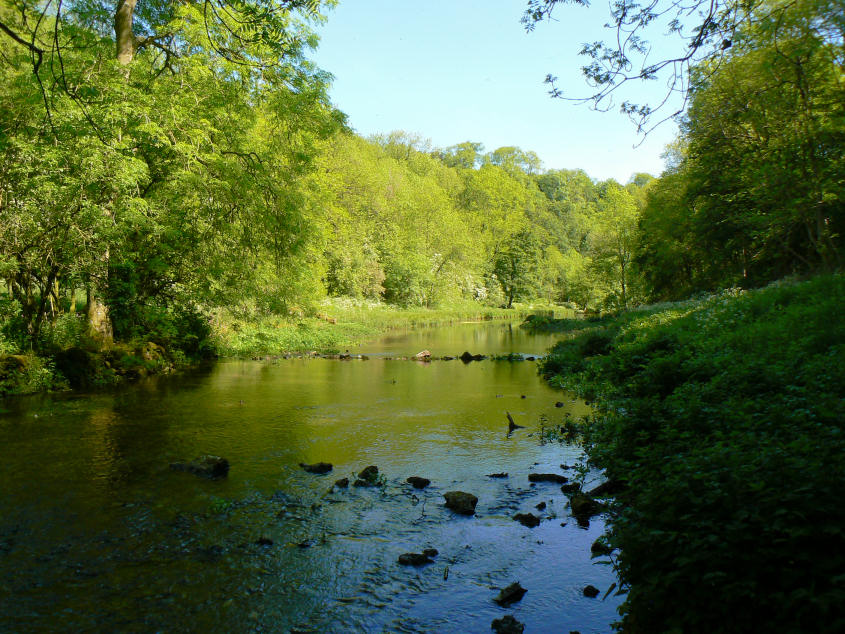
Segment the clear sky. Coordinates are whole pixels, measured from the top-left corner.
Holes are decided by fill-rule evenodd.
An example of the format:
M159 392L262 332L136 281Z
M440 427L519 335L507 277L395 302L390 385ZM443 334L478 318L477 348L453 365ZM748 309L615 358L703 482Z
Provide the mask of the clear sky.
M327 24L318 28L322 44L312 56L319 66L336 76L330 94L335 105L349 116L349 124L363 136L400 129L430 139L435 146L443 147L466 141L482 142L487 152L502 146L517 146L537 153L547 168L580 168L596 179L614 178L625 183L635 171L658 175L664 167L660 155L678 131L673 122L663 125L643 140L631 122L614 107L610 112L594 112L589 107L551 98L543 81L548 72L560 77L559 86L575 97L590 94L580 69L585 60L578 55L582 43L614 35L601 27L609 18L607 6L599 1L589 8L561 5L555 16L557 21L541 23L533 33L526 33L519 21L526 4L524 0L343 0L329 14ZM652 89L655 102L663 96L658 82L636 88L638 92Z

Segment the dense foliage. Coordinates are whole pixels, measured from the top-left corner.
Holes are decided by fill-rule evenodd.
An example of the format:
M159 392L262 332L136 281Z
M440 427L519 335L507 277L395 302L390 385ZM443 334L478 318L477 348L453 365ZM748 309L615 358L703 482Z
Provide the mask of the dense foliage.
M495 306L537 298L594 306L629 304L633 295L628 256L618 254L618 233L635 229L641 184L595 183L580 172L543 172L537 155L510 146L485 154L477 143L436 150L420 139L400 132L365 140L343 128L343 117L326 101L326 76L307 61L306 52L316 42L307 21L320 19L318 2L281 2L267 14L262 4L236 3L210 16L201 3L120 2L113 10L98 3L66 2L57 14L47 4L3 0L0 19L8 38L0 62L0 259L3 349L8 352L30 349L51 354L75 344L95 348L111 341L150 340L193 357L207 351L210 316L260 317L313 314L317 300L328 294L423 308L472 301Z
M614 503L609 541L618 551L613 557L627 593L620 629L627 632L769 631L790 632L839 632L845 627L845 580L842 575L845 546L845 427L845 367L841 362L845 349L845 278L837 276L746 292L725 291L708 299L658 307L617 318L571 323L574 333L555 347L542 369L552 381L597 401L598 412L585 430L589 458L626 486Z
M718 66L703 64L696 70L690 106L683 123L683 135L671 152L672 166L651 188L641 222L641 240L636 258L653 298L681 298L696 290L713 290L731 285L758 286L788 274L837 269L842 264L845 221L845 85L843 79L843 17L841 3L822 0L795 3L768 3L782 9L769 11L766 3L750 25L736 33L731 51Z

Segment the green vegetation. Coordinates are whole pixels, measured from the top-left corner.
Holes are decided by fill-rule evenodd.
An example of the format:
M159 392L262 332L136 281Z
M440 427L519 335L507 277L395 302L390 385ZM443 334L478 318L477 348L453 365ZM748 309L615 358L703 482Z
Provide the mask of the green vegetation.
M213 339L216 349L224 356L246 357L260 355L310 351L335 352L373 338L390 330L435 326L471 320L513 319L527 314L531 308L518 306L513 310L485 307L473 302L466 302L462 305L436 309L416 308L400 308L370 301L343 298L324 302L316 316L306 317L293 321L288 317L270 315L258 320L254 319L238 320L226 315L216 329Z
M631 269L631 245L648 177L639 177L624 187L612 181L596 183L581 171L543 171L536 154L509 146L485 153L477 142L433 149L425 140L399 131L365 140L349 131L327 97L328 77L306 58L317 41L312 28L332 2L293 0L227 3L211 12L205 3L125 0L112 5L69 0L57 11L50 2L5 0L0 5L3 47L0 74L0 355L38 355L43 370L3 377L6 393L50 385L104 385L157 368L133 361L148 343L162 348L160 370L221 354L250 355L294 350L338 348L401 323L441 323L527 302L563 302L595 308L627 306L641 297ZM349 319L330 302L344 300L371 308ZM332 312L331 328L319 313ZM51 381L34 380L46 372Z
M845 366L840 362L845 354L845 277L823 276L806 282L777 284L758 291L726 291L711 297L579 324L543 363L543 374L553 382L596 402L597 414L584 425L585 443L591 461L605 469L610 478L627 484L613 506L609 541L619 551L616 564L628 592L620 629L627 632L751 631L838 632L845 626L841 609L845 596L841 553L845 551L845 428Z

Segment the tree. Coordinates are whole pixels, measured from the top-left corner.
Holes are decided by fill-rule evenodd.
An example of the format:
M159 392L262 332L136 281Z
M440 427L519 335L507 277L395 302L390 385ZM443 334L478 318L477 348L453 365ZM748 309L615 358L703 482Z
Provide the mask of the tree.
M792 273L834 269L842 263L843 201L843 174L845 170L845 92L841 80L841 46L834 35L842 22L826 0L794 4L781 12L756 18L747 28L737 32L735 45L718 69L704 68L697 74L690 107L682 128L683 136L670 168L650 194L641 225L643 240L637 259L656 297L682 297L695 290L710 290L728 285L755 286Z
M493 273L501 286L506 302L505 308L511 308L515 300L538 296L542 282L541 267L543 255L540 242L530 229L526 229L510 236L495 255L493 263Z
M684 2L673 0L619 0L610 4L610 23L605 26L615 31L609 43L600 41L583 44L580 54L588 58L583 73L594 93L586 97L571 97L558 88L556 77L549 73L546 79L552 97L592 103L596 109L607 110L615 106L614 99L623 87L633 82L659 80L667 86L664 96L654 104L632 102L626 99L619 105L620 111L630 117L640 132L647 132L660 123L684 112L694 81L693 74L705 66L711 70L718 68L740 36L739 32L760 20L778 20L795 5L804 4L790 0L691 0ZM558 5L571 4L589 7L589 0L529 0L522 21L527 30L532 31L540 21L551 19ZM649 37L665 38L667 33L675 39L675 51L666 57L655 58ZM836 0L821 0L830 15L841 15L841 4ZM659 116L658 122L652 122L655 115Z
M269 288L262 268L274 267L277 280L302 279L290 256L302 250L309 236L302 213L308 204L297 182L310 168L315 140L333 131L340 120L326 99L324 77L302 57L303 47L314 40L307 27L287 10L294 4L277 4L267 17L257 6L239 4L242 20L236 24L208 5L121 2L112 15L99 3L72 2L50 15L48 2L1 7L2 31L17 43L0 61L4 80L0 95L6 107L0 116L0 142L5 147L0 167L5 175L0 196L0 251L5 279L13 294L37 299L42 306L56 282L90 288L113 309L113 323L124 337L159 320L149 312L167 312L179 305L229 303L238 293L292 291L288 282ZM45 310L26 310L27 327L34 340ZM264 15L266 32L257 29Z

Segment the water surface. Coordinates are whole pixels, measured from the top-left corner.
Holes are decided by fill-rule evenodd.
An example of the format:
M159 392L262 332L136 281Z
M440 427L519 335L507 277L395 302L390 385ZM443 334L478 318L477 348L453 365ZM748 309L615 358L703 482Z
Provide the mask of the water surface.
M434 355L544 353L553 341L549 336L531 336L508 324L482 323L397 333L350 352L367 354L368 360L293 359L221 362L208 369L174 377L158 377L110 393L10 399L2 403L0 421L0 631L147 631L485 632L494 618L513 613L529 632L609 632L618 598L587 599L581 591L589 583L605 591L614 580L611 568L590 560L590 546L603 529L600 517L582 529L568 513L559 485L528 483L529 472L573 473L560 467L578 462L579 448L539 442L538 429L584 413L587 408L539 380L535 362L402 361L387 358L429 350ZM225 456L233 466L227 479L212 481L169 469L169 463L206 454ZM376 464L385 478L382 487L332 489L333 481ZM480 498L475 518L457 516L442 506L444 491L469 491ZM433 564L418 568L397 565L397 555L430 547L440 551ZM501 588L517 580L529 591L521 601L505 609L491 601ZM303 472L298 462L333 462L333 472L322 477ZM530 530L510 518L528 510L544 518L540 526ZM432 479L432 486L420 492L404 482L412 474ZM526 428L507 436L506 411ZM485 477L493 472L508 472L504 480Z

